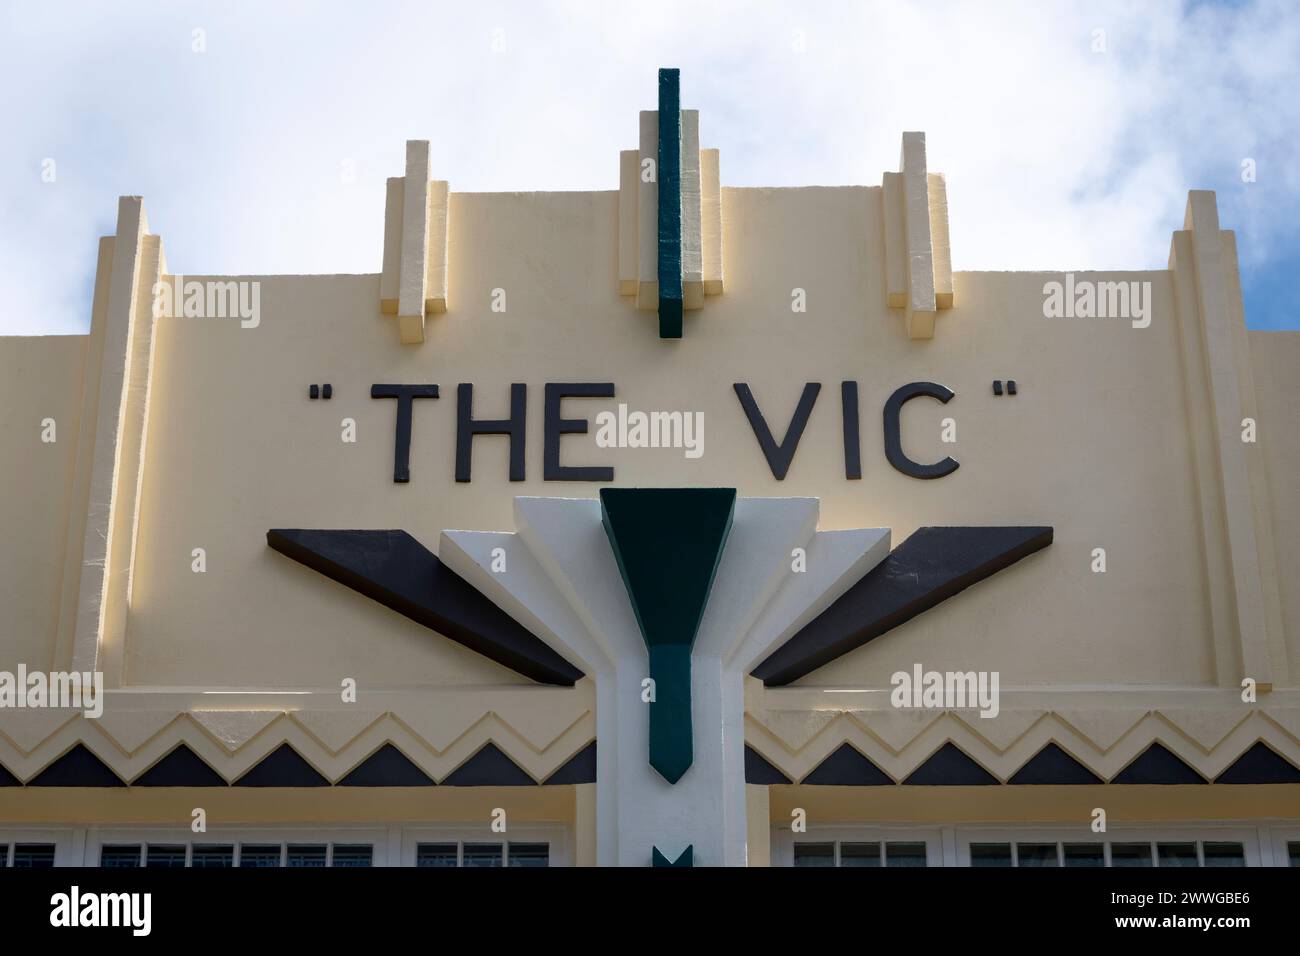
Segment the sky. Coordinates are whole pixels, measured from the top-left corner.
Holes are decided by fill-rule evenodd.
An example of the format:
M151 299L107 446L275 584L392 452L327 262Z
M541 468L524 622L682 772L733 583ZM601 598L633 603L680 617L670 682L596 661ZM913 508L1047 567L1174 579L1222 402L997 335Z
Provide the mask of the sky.
M566 2L184 2L25 0L0 6L0 334L80 333L88 329L98 236L113 234L118 195L143 195L151 232L161 235L171 272L187 274L374 273L380 271L385 178L403 174L405 140L431 140L431 174L460 192L617 189L619 151L638 144L638 110L656 108L656 68L681 68L683 107L701 110L701 145L720 148L723 186L880 185L882 171L897 169L902 130L926 131L929 168L947 175L953 266L959 270L1165 269L1172 230L1182 227L1188 188L1216 189L1222 227L1236 230L1249 327L1300 329L1300 313L1284 293L1300 273L1300 4L1284 0L1245 2L905 3L658 0L654 3Z

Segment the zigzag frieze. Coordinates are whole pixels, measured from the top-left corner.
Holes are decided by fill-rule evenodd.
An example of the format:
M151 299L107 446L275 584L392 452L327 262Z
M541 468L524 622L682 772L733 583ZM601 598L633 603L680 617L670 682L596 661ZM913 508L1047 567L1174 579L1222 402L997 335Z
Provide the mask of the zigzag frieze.
M547 707L542 715L517 702L494 700L491 710L482 706L435 709L432 721L428 709L401 707L392 710L248 711L119 710L92 720L73 712L13 711L6 714L0 739L0 763L22 782L28 782L80 743L125 782L131 782L183 743L228 782L232 783L286 743L331 783L336 783L388 742L436 782L444 779L490 742L535 780L542 782L595 738L595 715L585 698L577 697L569 707ZM422 710L426 719L412 719L411 712Z
M1207 779L1212 781L1258 741L1300 768L1300 710L1267 710L1260 708L1210 710L1181 707L1152 710L1099 711L1095 717L1082 710L1057 712L1035 709L1002 712L995 718L982 718L976 711L867 711L859 710L821 711L814 721L807 712L752 709L746 713L746 742L793 781L799 782L847 742L897 783L903 781L949 741L1000 781L1005 783L1051 742L1103 780L1110 780L1153 744L1157 742Z

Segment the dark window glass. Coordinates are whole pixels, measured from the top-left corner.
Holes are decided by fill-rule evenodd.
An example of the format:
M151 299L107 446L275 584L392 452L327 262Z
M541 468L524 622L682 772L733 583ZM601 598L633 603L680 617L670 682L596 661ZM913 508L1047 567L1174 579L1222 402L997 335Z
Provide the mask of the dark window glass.
M1017 843L1017 853L1018 867L1058 867L1057 845L1053 843Z
M549 867L549 845L544 843L509 843L507 849L508 867Z
M183 845L148 845L146 853L146 867L153 868L184 868L186 864L186 856L187 848Z
M1069 867L1104 867L1104 846L1100 843L1066 843L1063 848L1064 854L1064 866Z
M834 867L834 843L795 843L794 848L794 867Z
M191 866L195 868L225 868L233 866L233 845L201 845L197 844L193 846Z
M1011 847L1009 843L971 843L970 848L971 867L1012 867Z
M295 868L325 868L327 861L327 847L323 844L290 844L287 848L287 866Z
M332 867L371 867L373 858L373 846L368 844L358 845L340 845L336 844L333 849Z
M1205 867L1245 867L1244 849L1242 843L1222 842L1205 842L1202 846Z
M463 856L463 867L502 867L502 845L498 843L476 844L466 843L464 847Z
M106 845L101 848L100 868L139 868L140 862L141 849L139 845Z
M1288 849L1289 867L1300 867L1300 842L1293 841L1287 843Z
M840 843L840 867L881 867L881 856L880 843Z
M256 868L279 867L281 856L281 848L279 844L242 844L240 848L240 868Z
M886 867L925 867L927 864L926 847L924 843L886 843Z
M1158 851L1159 867L1195 867L1199 866L1195 843L1158 843Z
M53 868L55 848L53 844L15 844L14 849L13 868Z
M1111 863L1113 867L1152 867L1151 849L1149 843L1116 843L1111 845Z
M417 844L416 867L443 868L454 868L458 866L458 846L454 843L439 844L427 843Z
M6 868L8 864L8 852L9 848L7 844L0 844L0 868Z

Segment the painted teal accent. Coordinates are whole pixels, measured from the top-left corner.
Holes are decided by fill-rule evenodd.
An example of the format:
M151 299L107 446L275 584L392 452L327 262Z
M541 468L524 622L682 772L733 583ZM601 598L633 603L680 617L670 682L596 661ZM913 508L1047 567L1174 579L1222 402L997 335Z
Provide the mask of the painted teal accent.
M668 783L676 783L692 764L691 652L732 523L736 489L603 489L600 493L603 523L649 654L650 676L655 681L655 700L650 705L649 761Z
M658 191L658 236L659 334L661 338L681 338L683 299L682 266L681 155L680 71L676 69L660 69L658 76L658 118L659 126L657 175Z
M652 847L652 866L656 868L693 868L693 845L688 845L675 861L671 861L656 847Z
M693 757L691 700L691 645L662 644L649 647L649 674L655 682L655 701L650 705L649 752L652 765L669 783L676 783L691 765Z

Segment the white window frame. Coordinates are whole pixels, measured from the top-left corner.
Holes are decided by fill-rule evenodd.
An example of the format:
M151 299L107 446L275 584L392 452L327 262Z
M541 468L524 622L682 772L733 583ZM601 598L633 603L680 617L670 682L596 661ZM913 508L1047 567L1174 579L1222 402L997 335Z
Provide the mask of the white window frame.
M65 829L52 829L48 827L33 827L9 826L0 830L0 846L6 847L3 863L6 869L12 868L16 844L53 844L55 848L54 867L81 866L81 848L77 843L80 831Z
M463 846L467 843L499 843L505 845L512 843L544 843L549 845L548 867L565 867L573 865L572 829L562 824L530 824L519 826L509 826L506 833L494 833L481 824L446 824L402 827L399 861L396 865L415 868L418 844L425 843L458 844L458 866L463 856Z
M388 866L390 842L388 829L384 827L343 825L329 828L281 826L236 828L216 827L204 833L195 833L187 826L163 828L124 828L112 827L92 828L86 831L83 859L70 865L99 867L102 848L106 845L139 844L141 848L141 862L143 866L149 844L186 845L186 867L191 866L194 845L233 845L232 868L238 868L243 844L281 844L280 866L286 866L288 844L324 844L327 848L326 866L332 866L334 845L368 844L373 847L372 867Z
M1198 825L1182 824L1176 827L1145 824L1118 824L1109 826L1105 833L1093 833L1087 825L1015 827L974 825L954 827L955 859L951 865L970 868L970 847L972 843L1009 843L1014 848L1017 843L1091 843L1104 845L1104 866L1111 867L1111 843L1147 843L1151 846L1152 868L1159 868L1158 843L1193 843L1197 846L1198 863L1203 865L1203 842L1230 842L1242 844L1246 867L1262 866L1258 829L1253 824L1215 822ZM1063 864L1063 847L1058 846L1058 865Z
M887 843L891 842L924 843L926 847L926 867L940 867L945 865L940 827L919 827L909 824L881 824L869 825L835 824L816 825L810 824L804 833L794 833L788 826L773 830L771 842L771 860L773 866L794 867L794 844L799 843L835 843L834 863L839 866L839 844L844 842L859 843Z
M1269 846L1272 851L1272 859L1270 863L1264 864L1285 868L1290 866L1289 861L1288 843L1300 843L1300 824L1295 821L1287 821L1268 825L1260 826L1261 842Z

